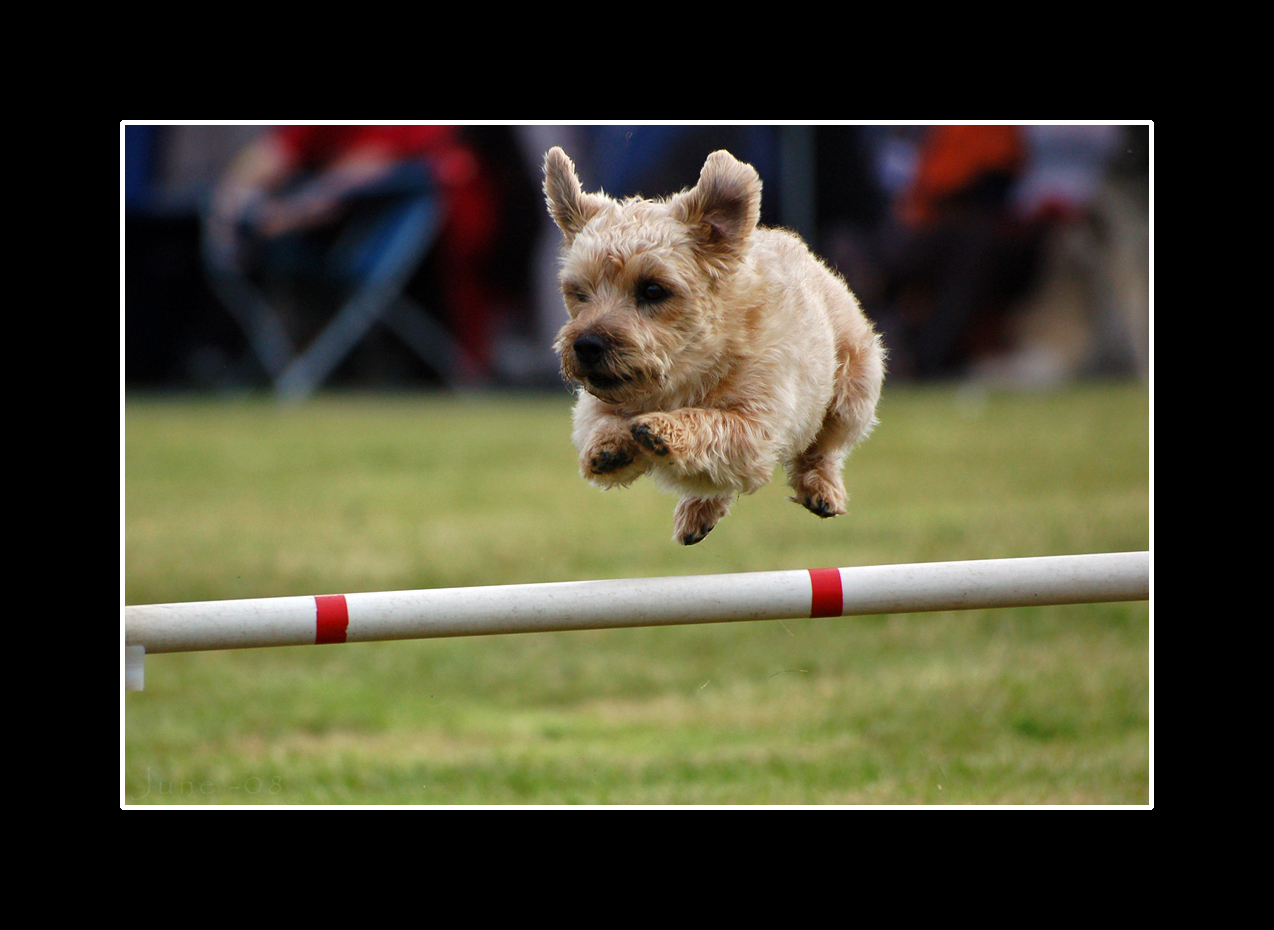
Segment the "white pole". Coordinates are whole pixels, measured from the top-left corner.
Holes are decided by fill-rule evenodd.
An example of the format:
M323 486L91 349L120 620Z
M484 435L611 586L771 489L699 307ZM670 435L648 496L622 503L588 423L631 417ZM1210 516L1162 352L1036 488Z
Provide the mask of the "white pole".
M740 621L1144 600L1150 596L1149 552L1120 553L620 580L590 581L182 603L125 607L125 645L157 653L243 648Z

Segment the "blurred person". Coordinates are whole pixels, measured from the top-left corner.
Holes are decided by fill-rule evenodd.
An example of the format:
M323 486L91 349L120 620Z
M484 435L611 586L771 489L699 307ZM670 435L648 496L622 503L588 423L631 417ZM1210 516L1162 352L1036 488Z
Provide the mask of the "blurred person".
M816 223L818 250L847 281L869 315L879 315L884 308L882 293L883 281L879 257L880 231L888 216L889 196L884 164L886 137L882 127L846 126L822 126L815 129Z
M205 227L205 252L215 274L237 275L252 281L282 318L292 343L304 345L359 283L333 278L335 251L345 245L341 235L359 223L370 236L380 209L409 197L430 194L441 197L445 223L437 243L442 296L449 327L469 357L484 368L490 353L489 304L482 283L481 258L491 239L492 201L477 161L457 127L418 125L288 125L273 128L245 148L214 190Z
M1050 381L1078 373L1100 375L1127 374L1136 371L1135 317L1148 313L1148 301L1120 286L1121 277L1148 275L1148 254L1143 244L1148 226L1148 204L1139 204L1127 197L1114 176L1120 148L1128 143L1131 126L1066 124L1026 126L1023 130L1028 143L1027 166L1014 192L1014 211L1041 241L1038 279L1014 319L1015 351L993 365L1017 380Z
M894 202L882 245L884 301L890 306L883 323L891 354L891 371L920 379L962 374L970 358L1001 347L1004 315L1010 302L1025 288L1034 264L1035 241L1028 228L1011 210L1011 195L1026 163L1026 143L1020 126L941 125L929 127L924 133L913 174Z

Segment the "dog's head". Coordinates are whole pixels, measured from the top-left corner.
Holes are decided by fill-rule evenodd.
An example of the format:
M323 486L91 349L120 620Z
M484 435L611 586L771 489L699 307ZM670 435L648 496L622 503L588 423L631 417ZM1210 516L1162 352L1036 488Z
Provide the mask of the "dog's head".
M554 342L566 377L603 401L619 404L682 396L713 373L731 325L729 310L736 297L731 283L743 264L747 242L759 219L761 181L754 169L721 150L709 156L695 187L665 200L626 199L618 202L602 193L584 194L572 161L556 146L546 154L544 187L550 213L565 237L559 278L570 320Z

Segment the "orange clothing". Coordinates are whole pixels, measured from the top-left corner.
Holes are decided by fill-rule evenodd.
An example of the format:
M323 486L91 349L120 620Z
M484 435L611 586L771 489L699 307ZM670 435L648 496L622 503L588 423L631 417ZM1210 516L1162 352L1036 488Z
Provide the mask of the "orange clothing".
M915 179L903 202L901 215L910 222L921 223L931 219L944 202L968 189L980 179L992 174L1015 175L1022 168L1026 153L1020 127L1009 125L998 126L941 125L932 127L926 140Z

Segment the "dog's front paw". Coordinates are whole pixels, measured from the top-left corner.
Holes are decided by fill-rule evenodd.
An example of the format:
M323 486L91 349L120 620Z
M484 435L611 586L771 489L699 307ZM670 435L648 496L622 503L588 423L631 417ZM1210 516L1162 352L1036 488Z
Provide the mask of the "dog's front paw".
M632 420L631 431L633 438L645 449L657 456L678 459L688 443L685 424L673 416L662 413L650 413L636 417Z
M649 425L643 424L633 425L631 432L634 438L641 446L658 456L663 457L669 454L668 446L662 437L653 431Z
M625 486L639 478L648 470L647 455L627 430L617 431L595 438L580 455L581 474L592 483L604 487Z
M586 469L590 475L598 476L611 474L632 464L634 457L634 450L623 445L592 450L588 458Z

